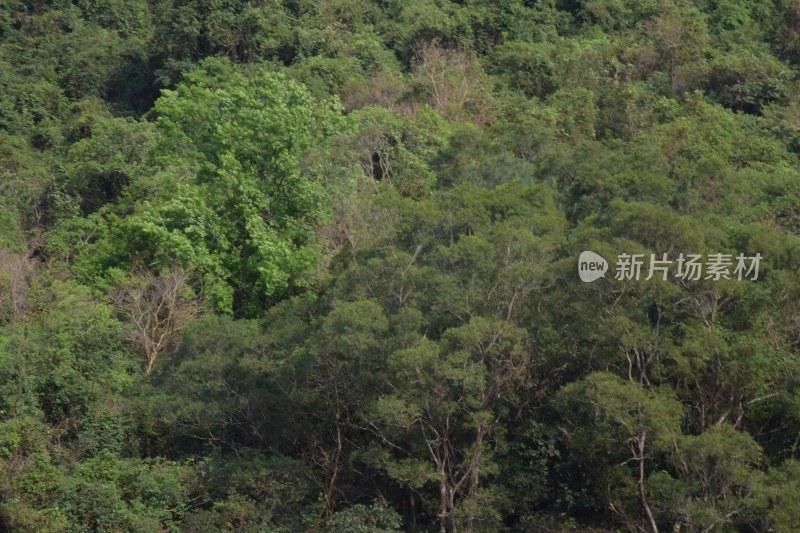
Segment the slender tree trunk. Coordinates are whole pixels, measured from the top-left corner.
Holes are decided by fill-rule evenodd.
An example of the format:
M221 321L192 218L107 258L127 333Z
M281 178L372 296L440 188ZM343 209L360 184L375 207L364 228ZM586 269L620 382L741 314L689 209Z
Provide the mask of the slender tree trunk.
M471 499L477 493L479 485L479 478L483 439L486 431L481 423L476 432L476 445L475 456L472 461L469 482L468 495ZM474 517L470 516L467 521L466 528L467 531L472 531L474 528Z
M326 503L326 516L330 516L334 513L336 505L335 496L336 484L341 464L341 459L343 448L341 429L339 421L341 413L337 412L336 417L336 449L333 458L333 469L325 491Z
M447 488L445 476L444 472L441 473L443 478L440 484L440 511L439 515L440 521L440 527L439 529L440 533L447 533L447 529L446 525L448 510L448 503Z
M413 491L410 491L409 505L410 511L411 533L417 533L417 522L416 517L417 519L416 513L417 515L415 496Z
M638 450L639 472L638 485L641 504L648 520L653 533L658 533L658 528L651 509L647 501L645 489L645 481L644 456L646 433L645 429L642 427L638 441Z
M149 376L151 373L158 354L159 353L152 353L148 355L148 361L146 366L146 370L145 374Z

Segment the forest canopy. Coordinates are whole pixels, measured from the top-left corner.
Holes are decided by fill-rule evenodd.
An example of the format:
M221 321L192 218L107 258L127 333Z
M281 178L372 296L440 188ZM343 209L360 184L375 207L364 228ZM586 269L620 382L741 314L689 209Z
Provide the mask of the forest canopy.
M3 531L348 533L369 532L793 532L800 522L800 3L794 0L462 0L291 0L3 0L0 12L0 527ZM588 249L609 260L624 254L674 259L684 254L760 257L758 276L616 278L613 264L604 277L588 284L578 278L578 257Z

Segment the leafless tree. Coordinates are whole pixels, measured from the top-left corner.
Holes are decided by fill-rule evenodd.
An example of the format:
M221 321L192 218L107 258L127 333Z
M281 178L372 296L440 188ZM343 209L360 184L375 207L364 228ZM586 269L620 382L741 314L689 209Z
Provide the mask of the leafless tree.
M170 348L177 333L183 330L198 312L198 299L190 295L186 274L180 271L173 271L159 275L144 269L138 273L134 281L111 293L112 303L129 325L128 338L142 353L146 359L146 374L150 374L156 360L161 353Z
M445 49L432 44L424 44L418 48L412 68L422 88L429 96L433 107L448 118L456 120L468 119L484 124L490 117L486 77L478 63L467 54L457 50Z
M34 262L25 254L0 248L0 323L14 323L20 320L25 309L27 289L34 271Z

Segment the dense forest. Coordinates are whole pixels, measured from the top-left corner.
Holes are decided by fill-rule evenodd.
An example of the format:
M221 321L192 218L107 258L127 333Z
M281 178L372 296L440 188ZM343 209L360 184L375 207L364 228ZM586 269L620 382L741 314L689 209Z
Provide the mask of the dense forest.
M0 34L0 529L7 531L346 533L433 532L800 532L800 0L1 0ZM758 279L613 276L585 284L578 276L578 256L588 249L611 261L620 254L761 256Z

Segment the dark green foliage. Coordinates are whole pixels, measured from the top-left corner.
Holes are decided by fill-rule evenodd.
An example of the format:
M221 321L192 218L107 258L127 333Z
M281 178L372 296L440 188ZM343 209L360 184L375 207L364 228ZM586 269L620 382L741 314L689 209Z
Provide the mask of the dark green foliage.
M0 531L336 532L574 531L791 532L800 517L800 363L800 103L796 70L800 55L800 3L755 0L327 1L6 0L0 10ZM763 255L758 281L614 280L613 269L591 285L578 280L574 263L584 249L607 258L633 253L649 254L715 253Z

